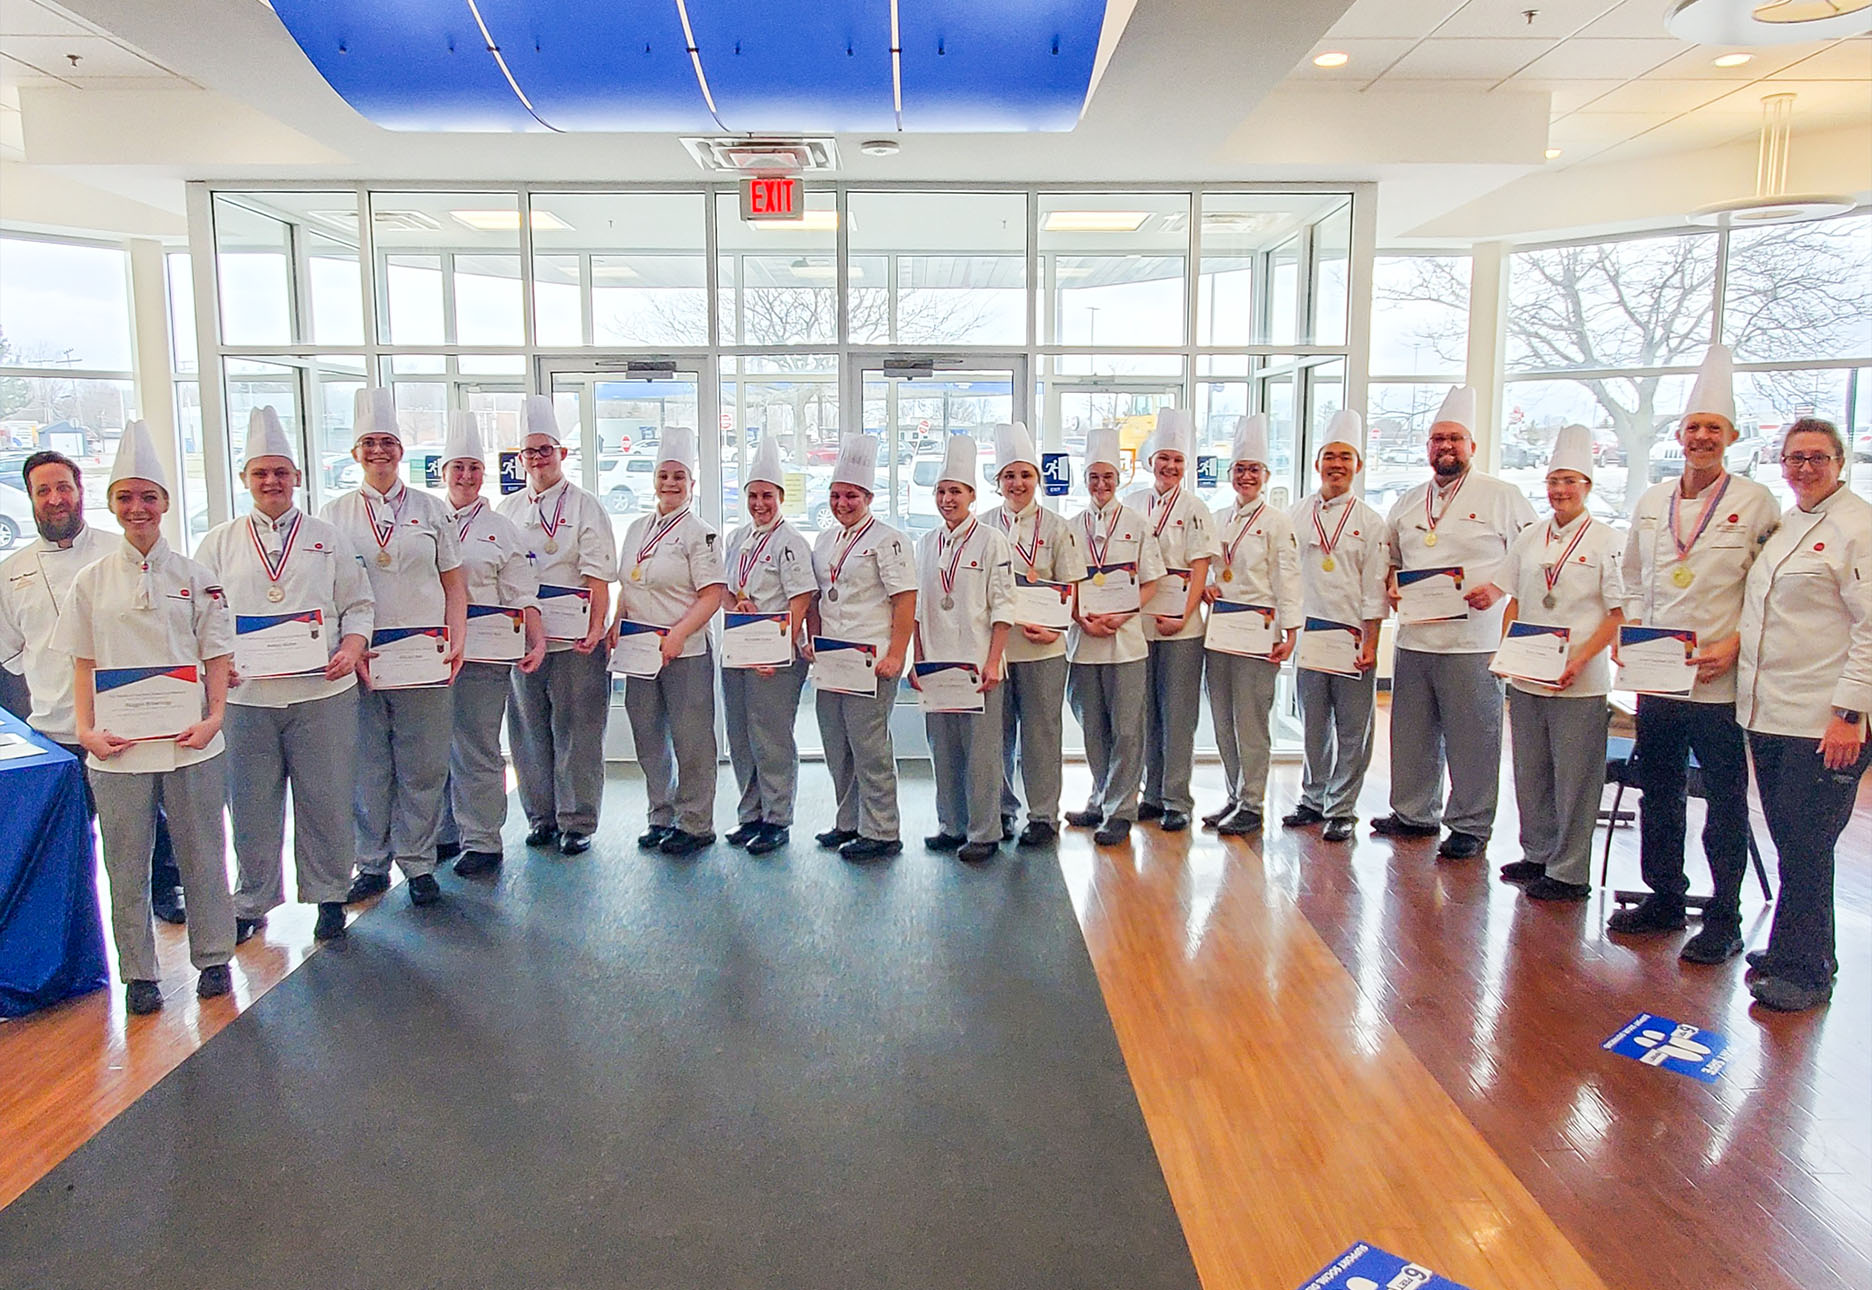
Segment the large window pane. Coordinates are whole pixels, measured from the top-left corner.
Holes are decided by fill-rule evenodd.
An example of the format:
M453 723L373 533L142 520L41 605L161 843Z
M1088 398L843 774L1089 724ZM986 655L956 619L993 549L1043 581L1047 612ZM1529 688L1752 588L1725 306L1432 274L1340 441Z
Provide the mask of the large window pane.
M744 221L740 218L738 194L721 194L717 204L721 342L732 345L789 345L834 343L838 337L838 316L835 201L832 192L808 193L806 219L794 222Z
M1472 259L1466 255L1380 255L1374 259L1370 371L1377 377L1433 376L1462 379L1466 368Z
M536 327L541 344L634 347L702 346L707 343L705 228L706 205L702 193L602 193L550 192L532 194ZM592 336L584 338L580 290L589 289Z
M584 321L581 255L553 255L534 256L535 333L538 345L550 347L576 347L588 344Z
M1872 214L1856 214L1834 220L1740 230L1731 233L1725 286L1723 332L1739 361L1800 361L1818 358L1872 357Z
M519 345L524 331L519 266L520 214L516 195L503 192L382 192L370 194L374 245L383 271L380 327L385 341L395 344ZM536 207L533 219L542 223L553 214Z
M284 220L253 210L236 200L219 195L213 203L222 339L230 345L284 345L294 342L291 230Z
M323 345L362 343L363 337L362 287L359 270L356 195L348 192L283 192L216 195L214 211L223 337L231 345L264 345L306 342Z
M1695 364L1710 343L1716 271L1716 235L1690 234L1555 247L1519 252L1511 256L1508 327L1508 371L1522 372Z
M1351 200L1344 199L1314 222L1311 243L1314 276L1309 336L1310 342L1320 345L1343 345L1347 338L1351 241Z
M1541 513L1548 510L1542 480L1545 461L1560 427L1579 423L1592 429L1596 467L1592 507L1601 518L1622 520L1645 487L1657 477L1680 472L1681 463L1664 467L1664 454L1689 394L1692 378L1683 375L1631 376L1596 381L1550 380L1509 382L1504 389L1504 476L1520 484ZM1523 458L1507 451L1508 445L1525 445L1529 452L1525 465L1506 464Z
M1026 244L1027 200L1024 194L936 192L853 193L847 198L851 222L851 339L857 343L899 343L917 345L1024 345L1026 341Z
M1042 260L1043 338L1046 343L1082 346L1172 346L1186 343L1185 279L1189 249L1190 196L1183 194L1073 194L1041 194L1039 248Z
M0 237L0 365L57 367L127 372L131 367L130 320L127 256L118 249L14 237Z
M767 436L777 437L787 470L798 475L799 487L787 489L786 513L805 531L815 532L832 523L828 505L829 483L841 430L837 358L829 354L726 358L722 361L719 417L722 440L724 528L744 519L738 482L758 443ZM887 490L880 484L880 504Z
M243 359L229 359L226 365L225 387L228 424L227 449L236 474L243 460L250 415L255 408L269 405L275 409L288 436L295 442L300 442L300 373L294 366ZM236 514L246 507L237 479L234 503Z

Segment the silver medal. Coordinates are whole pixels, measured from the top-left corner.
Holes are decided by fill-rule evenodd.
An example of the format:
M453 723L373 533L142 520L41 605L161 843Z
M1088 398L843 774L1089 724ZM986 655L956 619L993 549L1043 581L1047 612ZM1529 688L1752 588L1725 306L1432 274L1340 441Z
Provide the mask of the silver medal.
M1543 597L1542 603L1544 607L1551 610L1557 607L1557 598L1551 591Z
M836 602L839 598L839 592L836 586L827 588L826 597L829 601Z
M945 595L941 602L941 608L946 611L953 610L955 607L953 596Z
M278 603L284 600L284 594L282 589L276 585L272 585L267 589L266 596L269 602Z

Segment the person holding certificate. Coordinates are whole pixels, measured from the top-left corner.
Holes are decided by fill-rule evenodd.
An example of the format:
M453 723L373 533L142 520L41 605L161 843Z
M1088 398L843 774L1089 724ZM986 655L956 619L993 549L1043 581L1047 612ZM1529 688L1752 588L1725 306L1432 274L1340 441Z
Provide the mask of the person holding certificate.
M732 765L740 791L737 828L726 835L727 842L761 856L788 844L797 784L796 716L807 665L797 652L802 627L817 586L810 545L782 515L785 476L778 434L763 433L741 490L750 520L729 534L726 555L730 614L784 615L786 639L794 645L795 655L789 663L743 667L724 666L721 675Z
M1193 802L1191 791L1195 731L1200 717L1205 625L1201 610L1212 557L1219 553L1212 518L1195 493L1182 487L1186 465L1194 453L1192 420L1184 410L1165 408L1158 411L1155 431L1146 443L1144 455L1152 473L1152 487L1134 492L1126 501L1135 510L1145 515L1167 569L1144 611L1143 626L1148 648L1144 785L1137 818L1156 821L1166 833L1188 829Z
M218 997L231 990L230 960L235 946L234 911L228 886L221 810L226 790L222 733L234 632L221 588L207 568L172 551L160 533L170 499L167 476L144 421L126 426L106 490L109 507L123 529L124 543L77 574L58 622L57 643L73 660L77 739L85 750L110 888L112 927L129 1013L146 1015L163 1007L149 890L149 867L158 807L165 812L187 899L190 960L198 970L197 997Z
M1525 883L1524 894L1535 900L1581 900L1588 896L1591 843L1604 785L1610 670L1607 652L1623 619L1624 590L1620 570L1624 543L1618 533L1585 512L1594 470L1591 431L1571 424L1558 433L1546 478L1552 518L1523 530L1494 577L1493 586L1509 597L1502 616L1508 633L1521 625L1564 630L1564 660L1556 677L1536 680L1513 674L1508 693L1514 771L1523 859L1501 867L1503 881Z
M1044 597L1051 583L1075 587L1088 575L1083 551L1074 538L1074 527L1039 501L1040 458L1024 423L996 426L996 476L1003 502L991 516L1011 547L1016 588L1015 627L1008 633L1002 703L1002 838L1011 839L1022 801L1015 788L1017 764L1026 797L1027 823L1018 836L1018 846L1044 846L1058 836L1062 768L1063 708L1068 667L1065 629L1024 621L1021 606L1024 596ZM1075 594L1069 590L1061 610L1069 623Z
M481 492L485 481L485 451L473 412L453 412L441 466L448 500L447 524L452 525L462 561L469 615L462 667L453 684L453 721L438 859L456 853L455 871L465 877L489 873L503 860L501 836L507 813L507 794L500 734L511 690L509 672L534 673L545 659L546 643L536 598L537 582L525 540L516 525L490 507Z
M356 394L352 456L363 468L363 485L328 502L321 513L360 554L375 600L372 645L363 674L367 690L360 696L353 816L358 870L345 899L351 904L387 891L392 861L406 874L412 904L430 906L442 896L434 873L452 730L453 698L448 687L462 664L466 629L467 594L456 530L443 499L409 488L399 476L404 450L391 390L365 387Z
M1141 607L1167 572L1156 538L1144 516L1117 499L1121 455L1117 429L1094 429L1087 434L1084 480L1093 504L1079 517L1076 539L1082 542L1089 573L1076 598L1075 625L1069 637L1068 695L1084 735L1087 759L1092 776L1092 791L1085 809L1064 815L1068 825L1094 829L1098 846L1124 843L1138 814L1138 796L1144 756L1148 645L1141 621Z
M250 413L241 478L253 498L250 514L210 530L195 555L218 579L235 620L235 675L227 707L228 799L238 877L233 897L237 942L246 940L284 900L283 851L287 787L292 795L294 862L298 900L317 905L314 939L329 940L345 935L344 903L349 885L358 717L357 675L372 635L375 611L370 581L350 542L332 524L305 514L295 502L303 479L293 444L271 406ZM271 638L277 649L260 652L245 646L256 637Z
M925 716L935 773L938 832L925 840L929 850L954 851L963 862L977 863L993 857L1001 840L1003 654L1013 621L1014 591L1011 550L996 526L982 524L972 513L978 452L973 436L953 434L946 437L943 465L934 486L935 505L943 524L917 543L917 624L915 636L920 673L933 663L952 674L959 663L971 683L955 709L946 709L925 693ZM912 675L912 686L923 689L919 675Z
M1623 561L1627 624L1695 632L1694 681L1686 695L1639 693L1633 759L1638 781L1641 873L1650 892L1637 906L1612 913L1607 929L1623 935L1649 935L1685 928L1687 763L1694 754L1705 786L1706 810L1701 842L1714 882L1699 931L1684 942L1678 957L1693 963L1716 964L1742 951L1740 899L1748 861L1748 767L1744 733L1735 713L1738 631L1749 570L1781 520L1779 501L1763 484L1725 471L1725 450L1737 440L1731 355L1719 344L1706 353L1675 436L1684 454L1682 475L1647 488L1636 504Z
M1282 664L1293 651L1301 622L1301 594L1298 550L1290 518L1260 496L1269 473L1268 419L1264 412L1240 419L1235 437L1230 478L1237 502L1216 509L1213 517L1221 553L1210 565L1212 579L1201 595L1211 607L1205 666L1211 711L1229 797L1222 808L1203 819L1225 837L1254 834L1262 828L1271 743L1270 721L1276 681ZM1243 640L1217 630L1238 620L1250 622L1266 640Z
M1460 386L1448 393L1431 427L1427 449L1434 478L1403 495L1388 515L1388 560L1396 576L1433 568L1461 570L1465 615L1442 621L1411 621L1407 605L1401 607L1391 704L1392 812L1372 822L1373 833L1391 837L1436 837L1445 825L1451 830L1438 849L1439 857L1467 860L1484 854L1497 807L1504 684L1489 669L1501 636L1500 591L1490 583L1516 536L1535 519L1532 508L1517 487L1472 468L1476 395L1472 386ZM1447 764L1449 787L1446 805L1442 779Z
M674 856L692 855L715 842L713 814L717 769L714 668L706 626L722 606L726 581L717 533L694 512L692 497L697 461L697 438L693 428L673 427L663 430L655 464L655 508L629 525L621 542L618 620L658 627L660 662L655 675L628 675L625 702L648 799L648 830L638 838L638 846ZM618 647L615 623L611 645Z
M849 432L841 441L829 488L829 503L835 523L819 534L812 549L818 595L809 616L817 717L838 805L833 827L816 835L816 842L853 862L881 859L901 852L896 772L889 720L915 626L917 576L907 537L871 515L879 437ZM827 686L819 668L821 656L863 660L869 667L845 669L838 688Z
M533 394L526 399L522 459L527 475L527 487L501 500L495 511L519 527L537 578L547 651L541 666L530 672L513 668L510 734L520 802L529 822L528 847L558 846L564 855L586 852L598 820L604 784L604 731L611 703L607 630L610 619L610 586L617 576L617 547L603 502L563 474L567 449L562 445L551 397ZM547 604L566 607L547 620Z
M1779 885L1768 946L1749 955L1748 988L1757 1002L1774 1011L1803 1011L1829 1002L1838 968L1834 907L1835 849L1852 816L1861 778L1872 761L1867 714L1872 708L1872 507L1841 479L1848 458L1844 441L1832 422L1804 417L1791 426L1782 445L1783 473L1796 498L1749 572L1741 621L1736 712L1747 733L1760 799L1778 855Z
M1352 485L1362 467L1362 420L1357 412L1343 409L1334 415L1315 461L1320 489L1296 507L1291 516L1300 544L1302 609L1306 623L1296 660L1296 687L1303 722L1304 762L1300 800L1281 822L1289 828L1323 823L1322 840L1341 843L1353 837L1358 799L1371 760L1379 628L1386 611L1385 593L1388 556L1383 516L1352 493Z

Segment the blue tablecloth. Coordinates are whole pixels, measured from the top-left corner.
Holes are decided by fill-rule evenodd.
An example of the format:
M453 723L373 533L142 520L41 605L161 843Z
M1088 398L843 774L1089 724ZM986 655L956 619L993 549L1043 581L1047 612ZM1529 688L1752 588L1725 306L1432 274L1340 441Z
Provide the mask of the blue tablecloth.
M0 712L0 731L24 734L45 750L39 755L0 762L0 1017L16 1017L110 983L97 893L92 835L85 799L83 769L77 760L8 713Z

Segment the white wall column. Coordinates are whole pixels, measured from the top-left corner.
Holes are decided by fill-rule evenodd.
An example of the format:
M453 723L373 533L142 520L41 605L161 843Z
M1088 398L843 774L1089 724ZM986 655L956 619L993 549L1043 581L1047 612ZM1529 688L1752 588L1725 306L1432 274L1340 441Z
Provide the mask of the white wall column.
M160 459L169 466L174 484L170 509L164 521L165 536L179 550L184 548L186 493L182 486L184 466L175 421L165 250L161 241L134 237L127 242L130 278L134 387L138 415L147 423Z
M1475 428L1480 465L1491 473L1499 468L1503 402L1503 372L1505 353L1509 243L1498 241L1476 243L1472 249L1472 271L1466 373L1466 381L1476 389L1478 424Z

